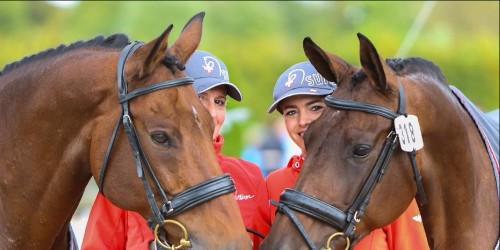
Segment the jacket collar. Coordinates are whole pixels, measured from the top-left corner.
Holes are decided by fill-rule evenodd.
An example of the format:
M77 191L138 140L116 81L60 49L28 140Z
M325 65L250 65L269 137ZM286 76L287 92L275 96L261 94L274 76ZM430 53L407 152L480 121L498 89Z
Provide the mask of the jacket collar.
M290 168L295 171L300 173L303 164L304 158L302 154L300 155L293 155L290 159L288 163L287 167Z
M213 141L214 148L216 152L217 155L219 155L221 151L224 141L224 140L223 136L219 134Z

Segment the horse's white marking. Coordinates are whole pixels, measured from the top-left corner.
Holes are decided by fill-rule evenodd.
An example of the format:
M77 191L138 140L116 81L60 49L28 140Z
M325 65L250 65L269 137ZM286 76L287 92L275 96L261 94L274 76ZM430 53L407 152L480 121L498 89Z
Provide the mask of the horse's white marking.
M331 117L334 118L336 118L334 117L338 115L340 111L338 110L334 112Z
M198 113L194 106L192 106L192 111L194 118L194 119L196 123L200 129L202 128L202 124L199 118Z

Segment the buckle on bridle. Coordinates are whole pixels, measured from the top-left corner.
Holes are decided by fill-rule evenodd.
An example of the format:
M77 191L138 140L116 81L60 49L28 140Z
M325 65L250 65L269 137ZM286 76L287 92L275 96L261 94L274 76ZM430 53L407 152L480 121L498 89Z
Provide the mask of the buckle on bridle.
M161 208L161 212L164 214L170 214L174 209L172 205L171 201L167 201L169 202L163 204Z
M353 217L353 218L356 223L359 223L361 219L359 218L358 217L358 211L356 211Z

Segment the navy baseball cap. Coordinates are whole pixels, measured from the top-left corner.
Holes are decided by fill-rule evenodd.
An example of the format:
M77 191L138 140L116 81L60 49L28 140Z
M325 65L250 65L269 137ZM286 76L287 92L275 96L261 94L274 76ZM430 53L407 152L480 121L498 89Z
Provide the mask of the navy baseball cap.
M229 74L226 65L218 58L209 52L196 50L186 63L185 73L194 79L193 86L197 94L201 93L218 86L225 85L227 89L227 94L235 100L240 102L242 99L242 95L238 88L233 84L229 82Z
M278 79L274 88L273 93L274 102L272 104L268 109L268 113L272 113L278 106L279 102L288 97L298 95L318 95L318 96L331 94L336 88L336 84L325 79L314 67L309 61L306 61L295 64L285 71Z

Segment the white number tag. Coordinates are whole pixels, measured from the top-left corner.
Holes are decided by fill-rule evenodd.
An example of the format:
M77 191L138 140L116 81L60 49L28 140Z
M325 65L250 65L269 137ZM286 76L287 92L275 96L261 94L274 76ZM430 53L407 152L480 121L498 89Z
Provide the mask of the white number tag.
M403 151L410 152L418 150L423 147L423 141L421 132L419 124L417 117L413 115L408 115L406 118L403 114L394 120L395 128L398 135L401 148Z

